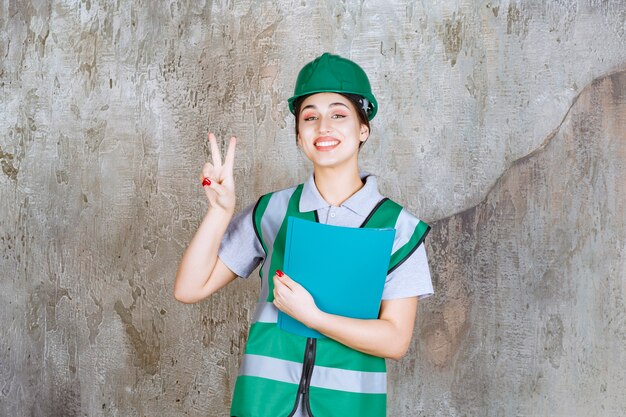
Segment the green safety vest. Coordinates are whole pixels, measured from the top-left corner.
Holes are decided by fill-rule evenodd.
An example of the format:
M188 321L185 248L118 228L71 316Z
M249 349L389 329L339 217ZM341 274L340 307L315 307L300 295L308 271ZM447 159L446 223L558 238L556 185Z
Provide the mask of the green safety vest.
M384 359L357 351L331 339L317 339L300 336L279 329L276 323L278 310L273 304L273 283L271 279L277 269L283 269L283 262L287 221L290 216L318 222L316 211L300 212L299 205L303 185L261 196L253 211L254 229L266 255L259 273L262 281L260 298L253 318L239 376L236 381L231 408L231 417L287 417L293 415L301 399L311 417L378 417L386 415L386 367ZM409 214L398 204L386 198L380 201L360 227L397 228L388 273L390 273L409 257L421 244L430 229L428 225Z

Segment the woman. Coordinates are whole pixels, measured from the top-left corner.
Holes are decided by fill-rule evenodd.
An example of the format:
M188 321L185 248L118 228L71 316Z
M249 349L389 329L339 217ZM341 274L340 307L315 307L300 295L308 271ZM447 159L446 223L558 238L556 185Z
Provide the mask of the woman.
M296 118L297 145L313 164L313 174L304 184L262 196L256 204L245 209L232 220L235 204L233 169L236 139L232 137L223 163L213 134L209 135L213 162L203 166L201 178L210 208L181 260L174 288L176 300L188 303L201 301L239 276L246 277L261 263L261 292L234 392L231 415L240 417L333 416L384 416L386 408L386 379L384 358L399 359L407 351L412 336L418 298L433 294L423 242L429 227L396 204L378 193L375 176L359 175L358 162L359 149L369 137L371 120L377 112L377 102L371 91L369 80L361 68L352 61L326 53L309 63L300 71L293 96L289 100L290 109ZM290 215L328 224L351 227L366 227L373 222L378 226L395 227L396 234L378 320L364 320L328 314L319 310L308 291L282 272L286 220ZM278 309L329 338L315 339L298 336L279 329L276 324ZM312 248L312 254L321 258L326 250L339 250L330 244L324 248Z

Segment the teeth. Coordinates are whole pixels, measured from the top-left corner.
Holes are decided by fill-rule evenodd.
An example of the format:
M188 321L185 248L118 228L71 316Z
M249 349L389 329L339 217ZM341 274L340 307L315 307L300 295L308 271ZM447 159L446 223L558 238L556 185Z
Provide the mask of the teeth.
M339 142L337 141L322 141L317 143L316 146L320 147L331 146L335 145Z

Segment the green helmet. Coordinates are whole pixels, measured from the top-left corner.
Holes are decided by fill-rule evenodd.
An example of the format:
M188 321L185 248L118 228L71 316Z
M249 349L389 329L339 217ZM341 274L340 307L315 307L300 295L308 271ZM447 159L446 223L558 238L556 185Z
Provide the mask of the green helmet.
M372 92L368 78L362 68L355 63L340 56L325 53L319 57L305 65L298 74L294 94L288 101L291 113L295 114L294 101L299 97L315 93L328 92L354 94L364 98L364 110L369 120L373 119L378 109L377 101Z

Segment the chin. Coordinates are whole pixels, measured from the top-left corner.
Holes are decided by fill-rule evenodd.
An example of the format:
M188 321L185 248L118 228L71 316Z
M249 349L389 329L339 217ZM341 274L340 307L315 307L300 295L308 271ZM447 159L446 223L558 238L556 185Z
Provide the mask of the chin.
M318 159L316 160L312 160L312 162L315 167L324 168L337 168L350 165L351 161L347 160L327 159Z
M347 155L344 153L340 154L336 152L325 154L318 152L312 152L306 155L308 159L312 162L314 166L321 168L337 168L343 166L347 166L353 163L358 163L358 153Z

